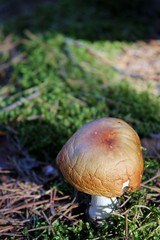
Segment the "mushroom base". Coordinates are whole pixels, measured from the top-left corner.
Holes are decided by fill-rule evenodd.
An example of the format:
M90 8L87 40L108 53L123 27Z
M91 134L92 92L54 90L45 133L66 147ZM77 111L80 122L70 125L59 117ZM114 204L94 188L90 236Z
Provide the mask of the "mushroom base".
M101 196L96 196L92 195L91 198L91 203L89 209L89 217L93 220L99 220L108 218L115 208L116 207L117 199L115 198L109 198Z

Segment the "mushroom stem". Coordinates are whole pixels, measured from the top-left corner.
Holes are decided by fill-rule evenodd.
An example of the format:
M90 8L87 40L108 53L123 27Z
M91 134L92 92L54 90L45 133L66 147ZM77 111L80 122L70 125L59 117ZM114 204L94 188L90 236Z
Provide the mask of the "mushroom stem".
M110 215L114 210L117 204L117 200L116 197L111 198L103 197L105 196L100 196L92 195L91 198L91 204L89 208L89 215L91 219L100 220L105 219L109 217L110 217ZM129 180L128 180L122 184L122 191L126 190L124 189L129 186Z
M91 200L91 204L89 208L89 214L90 218L94 220L95 219L99 220L102 219L108 218L115 208L116 202L117 204L117 200L114 196L114 198L109 198L102 196L98 196L92 195Z

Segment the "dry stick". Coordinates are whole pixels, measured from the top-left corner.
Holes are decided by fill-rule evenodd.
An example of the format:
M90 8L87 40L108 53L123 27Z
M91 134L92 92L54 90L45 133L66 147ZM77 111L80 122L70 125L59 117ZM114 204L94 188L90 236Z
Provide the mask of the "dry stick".
M6 174L7 172L7 174L12 172L14 172L10 170L6 170L0 169L0 174Z
M62 219L62 217L64 217L68 219L69 220L70 220L66 215L66 214L75 208L79 207L78 206L78 204L76 205L77 204L73 205L69 205L71 206L67 209L65 209L67 210L62 213L61 214L58 219Z
M51 188L50 195L50 210L52 215L56 214L55 213L54 204L56 196L56 187L54 190L54 194L52 189Z
M28 232L32 232L40 230L47 229L48 227L49 226L44 226L42 227L30 229L29 228Z
M148 180L147 180L143 182L142 183L143 186L152 181L159 177L160 177L160 171L158 171L156 175Z
M46 203L48 203L49 200L42 200L42 201L31 203L23 205L13 209L3 209L0 211L5 213L4 214L12 213L22 209L35 206L40 205Z
M0 235L1 236L5 236L18 237L23 237L25 236L21 234L20 236L20 234L10 233L3 233L1 234ZM7 239L9 238L5 239L5 240L9 240Z
M128 240L129 238L128 225L128 213L126 213L125 216L125 240Z
M146 78L142 75L138 74L132 74L126 73L128 72L124 69L114 66L112 62L106 59L102 56L98 54L91 48L87 46L83 43L70 38L65 38L64 40L64 44L69 45L74 45L82 48L92 56L97 57L95 58L99 60L97 61L99 61L104 65L106 65L110 67L114 70L121 74L132 78L137 78L144 79Z
M0 111L1 112L7 112L12 110L22 105L26 102L31 100L39 96L41 93L39 90L38 92L36 92L26 97L25 97L21 100L17 101L14 103L6 107Z
M125 202L120 205L119 208L121 208L126 205L127 202L131 200L130 199L133 197L128 197Z
M14 94L10 96L8 94L6 95L5 96L3 99L9 97L11 101L12 100L18 98L20 98L22 95L22 93L26 95L29 95L37 91L41 90L46 86L49 84L47 80L46 82L41 83L40 85L31 87L27 89L25 89L21 92L17 92ZM6 87L7 86L0 88L2 89ZM8 91L9 93L9 90Z
M9 194L13 193L16 194L17 192L18 196L22 196L23 198L24 194L24 190L23 192L20 190L23 190L23 188L13 188L13 185L10 186L11 188L3 186L0 187L0 190L3 191L9 192ZM32 193L34 191L38 191L40 187L39 185L37 188L34 188L33 185L30 193ZM31 195L26 194L26 197L28 195L29 196L36 197L36 198L41 197L40 193L38 196L38 194L36 195L32 194L34 195L29 194Z
M44 211L42 211L43 216L47 222L48 224L48 234L49 236L52 230L52 234L53 232L52 226L51 222L46 215Z
M15 200L15 198L11 200L12 199L9 199L10 201L8 205L8 207L7 205L5 209L8 210L9 209L13 206L15 206L15 209L17 207L14 205L17 205L15 204L21 200L22 201L24 201L24 198L22 197L18 198L16 198ZM27 199L28 201L32 201L34 199ZM28 202L27 204L32 204ZM24 204L26 204L25 202ZM1 212L1 211L0 210L0 212Z
M141 184L141 188L142 187L149 189L158 193L160 193L160 188L156 187L152 187L145 185Z
M10 233L3 233L1 234L0 232L0 236L6 236L17 237L21 237L25 236L21 234L20 236L20 234ZM8 240L8 238L6 239Z
M160 226L159 226L150 233L149 234L147 238L145 239L148 240L146 239L151 239L151 238L156 230L157 232L159 228L160 230Z
M48 224L50 225L50 222L44 211L42 211L42 214Z
M9 208L1 209L0 212L6 215L7 214L15 212L17 212L22 209L26 208L31 207L45 203L53 204L51 202L49 203L49 200L42 200L44 201L35 202L22 205L18 207L13 208ZM63 198L54 198L54 201L58 200L62 200L67 198L65 197Z
M17 200L21 199L28 198L27 200L29 201L33 199L38 199L42 197L43 196L48 195L46 194L41 195L39 194L35 195L29 194L31 195L27 194L23 195L23 193L22 193L18 195L12 194L7 194L3 196L0 196L0 200L13 199L17 199ZM69 198L69 196L65 196L63 197L54 197L54 201L59 201L64 200Z
M150 210L150 208L144 205L142 205L138 204L140 205L135 205L125 211L126 212L121 213L121 216L125 216L125 214L129 212L129 211L135 207L142 209L140 208L146 208L144 209Z
M1 226L0 229L0 233L3 233L4 231L8 231L13 229L15 227L13 226L9 226L11 225L7 226Z

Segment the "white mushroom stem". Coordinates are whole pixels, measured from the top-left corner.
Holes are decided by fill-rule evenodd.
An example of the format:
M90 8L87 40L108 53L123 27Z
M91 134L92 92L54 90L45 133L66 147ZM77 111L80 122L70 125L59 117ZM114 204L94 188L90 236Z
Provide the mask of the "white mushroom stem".
M96 220L100 220L108 218L111 214L116 208L117 203L117 199L115 197L111 198L109 198L102 196L96 196L92 195L91 199L91 203L89 209L89 215L91 219ZM122 188L122 190L129 185L129 179L127 182L123 183Z
M91 219L103 219L108 218L115 208L115 204L117 203L117 199L115 198L109 198L101 196L93 196L92 194L91 200L91 204L89 208L89 215Z

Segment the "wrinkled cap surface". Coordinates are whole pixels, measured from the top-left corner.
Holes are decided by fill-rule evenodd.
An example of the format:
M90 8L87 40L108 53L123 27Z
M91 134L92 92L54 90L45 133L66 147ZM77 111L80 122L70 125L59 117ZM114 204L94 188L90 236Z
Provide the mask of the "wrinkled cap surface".
M123 121L115 118L102 118L88 123L83 126L68 140L59 153L56 160L58 166L66 180L78 190L89 194L110 197L115 197L123 195L123 184L129 181L128 189L132 192L138 189L140 184L143 172L144 164L142 153L140 145L140 140L137 134L132 127Z

